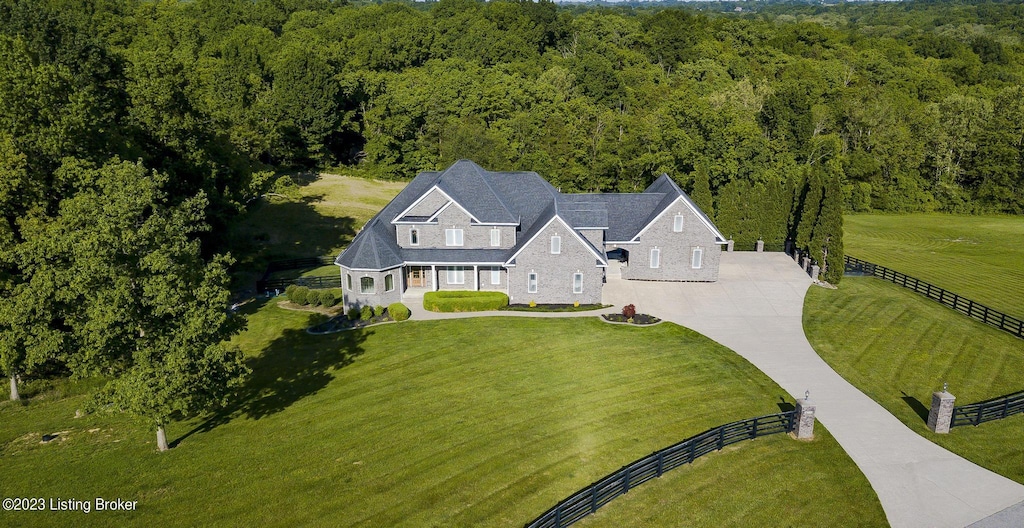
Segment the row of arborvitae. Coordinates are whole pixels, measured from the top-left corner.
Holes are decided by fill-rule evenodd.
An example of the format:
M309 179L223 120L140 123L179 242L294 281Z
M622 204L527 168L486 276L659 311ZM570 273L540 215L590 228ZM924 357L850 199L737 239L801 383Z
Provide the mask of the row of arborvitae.
M341 303L343 296L342 290L337 288L333 289L311 289L305 286L289 285L285 290L285 294L288 300L297 305L314 307L321 306L328 308L333 307Z

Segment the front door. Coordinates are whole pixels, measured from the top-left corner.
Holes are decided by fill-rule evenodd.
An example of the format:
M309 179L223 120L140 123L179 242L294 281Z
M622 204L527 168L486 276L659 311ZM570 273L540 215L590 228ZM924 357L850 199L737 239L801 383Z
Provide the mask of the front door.
M422 267L409 267L407 273L407 283L408 287L425 287L425 274Z

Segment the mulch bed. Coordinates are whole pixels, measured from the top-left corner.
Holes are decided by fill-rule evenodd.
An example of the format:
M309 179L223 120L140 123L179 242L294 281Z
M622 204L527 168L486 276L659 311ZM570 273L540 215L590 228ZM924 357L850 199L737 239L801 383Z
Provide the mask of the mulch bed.
M660 319L648 314L635 314L632 323L629 323L628 319L620 313L615 314L609 314L601 315L604 319L611 322L632 324L637 325L648 325L655 324L661 321Z
M607 305L595 304L583 304L578 307L573 304L538 304L532 308L529 304L511 304L502 308L502 310L513 311L555 312L570 312L579 311L598 310L607 307Z
M355 320L349 319L347 315L338 315L324 322L306 329L309 334L327 334L356 329L393 321L391 317L386 314L381 316L375 316L368 320L359 319Z

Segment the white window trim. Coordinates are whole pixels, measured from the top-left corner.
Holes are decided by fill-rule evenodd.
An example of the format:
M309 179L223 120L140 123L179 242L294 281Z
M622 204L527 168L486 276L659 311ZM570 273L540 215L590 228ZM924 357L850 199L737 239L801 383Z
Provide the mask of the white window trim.
M682 232L684 228L685 224L684 218L682 214L676 214L673 221L673 232Z
M385 276L384 281L384 291L389 292L394 291L395 287L394 282L394 275L390 273ZM390 278L390 289L388 284Z
M573 274L573 294L579 294L583 293L583 274L579 272ZM578 289L577 286L577 281L578 283Z
M410 245L415 246L419 246L419 232L418 228L414 228L409 230L409 240Z
M561 237L558 235L553 235L551 238L551 244L550 246L551 254L560 254L560 243Z
M360 277L360 294L372 294L376 293L376 289L375 278L367 276L362 276L364 277ZM368 290L365 285L365 280L368 279L370 286Z
M462 247L464 243L463 229L459 228L449 228L445 230L446 246L453 247Z
M694 247L691 254L691 269L702 269L702 263L703 249L700 247Z
M650 259L649 264L651 269L656 269L660 268L660 248L654 247L656 248L651 248L650 253Z
M501 285L501 269L492 269L491 274L490 285Z
M350 291L354 291L353 288L352 275L350 274L346 274L347 280L347 289Z
M493 247L497 247L501 245L501 229L496 227L491 229L490 234L490 245Z
M460 285L465 284L465 268L460 266L455 266L447 268L446 283L452 285Z
M537 293L538 291L539 275L535 272L529 272L528 275L528 293Z

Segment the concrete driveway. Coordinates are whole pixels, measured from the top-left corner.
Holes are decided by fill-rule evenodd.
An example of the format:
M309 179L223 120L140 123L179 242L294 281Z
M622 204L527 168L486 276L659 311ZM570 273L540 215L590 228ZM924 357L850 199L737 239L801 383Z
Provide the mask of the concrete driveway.
M959 528L981 521L977 526L1001 526L1009 513L1018 512L1024 517L1024 509L1019 506L994 517L989 517L1024 501L1024 486L979 467L919 436L837 374L814 351L804 335L802 324L803 299L812 282L792 259L781 253L723 252L718 283L684 283L625 281L610 276L603 292L604 302L619 307L632 302L640 313L649 313L695 330L736 351L782 386L795 400L809 390L819 421L824 424L864 473L878 495L892 527L942 527ZM1024 526L1024 519L1012 514L1010 522L1022 521L1016 526Z

